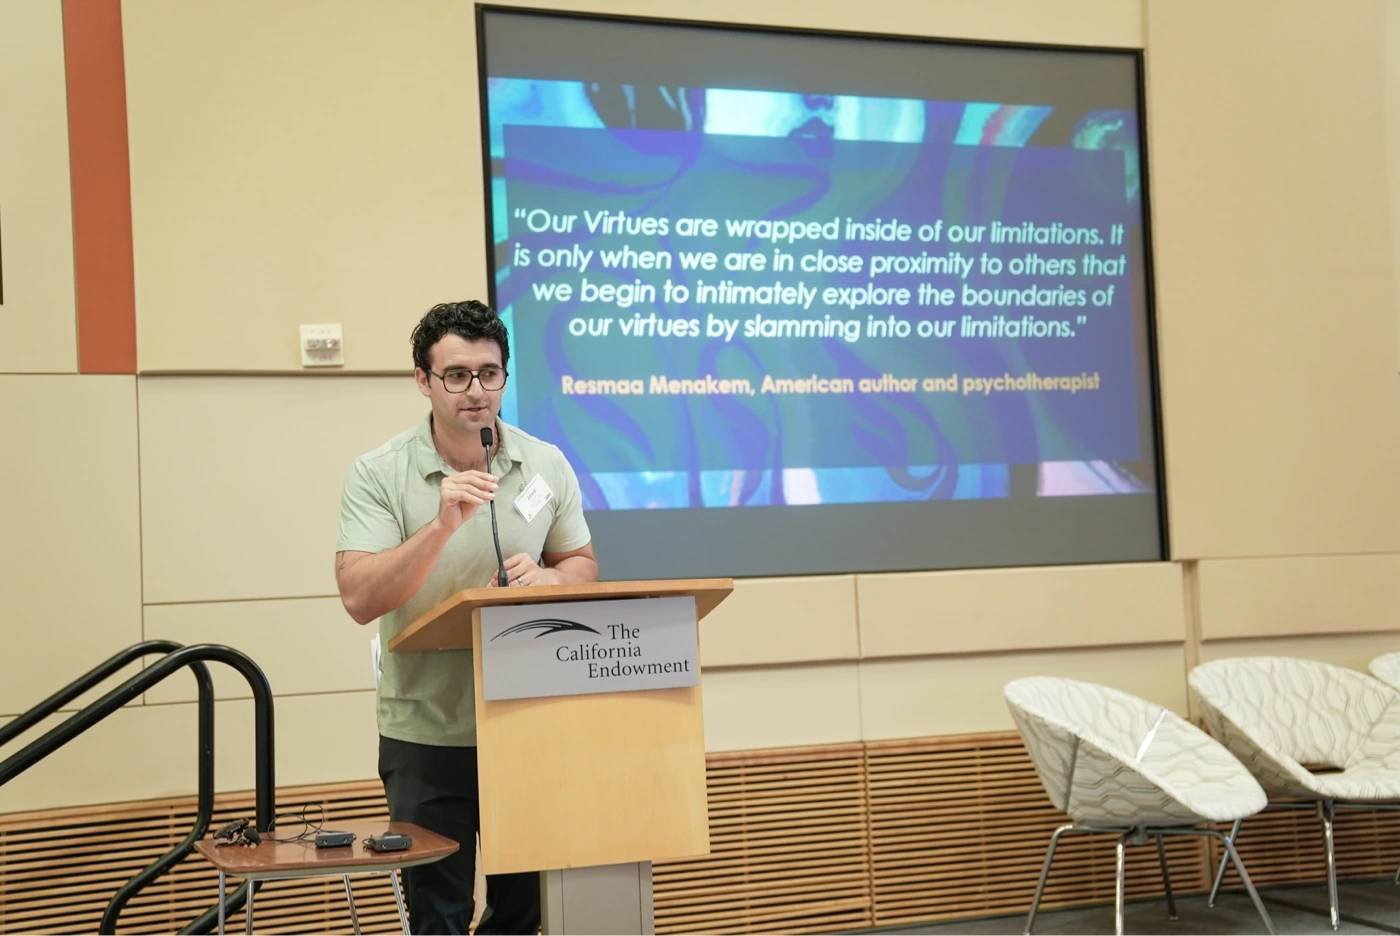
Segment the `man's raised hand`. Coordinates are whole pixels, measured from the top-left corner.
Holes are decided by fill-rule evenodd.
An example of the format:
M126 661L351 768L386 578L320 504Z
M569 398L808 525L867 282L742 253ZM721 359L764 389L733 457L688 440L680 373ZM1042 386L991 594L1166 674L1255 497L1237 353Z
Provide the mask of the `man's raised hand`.
M438 523L450 533L454 532L465 522L473 516L479 507L495 498L498 482L496 477L483 471L470 470L445 477L441 483L439 512L437 518Z

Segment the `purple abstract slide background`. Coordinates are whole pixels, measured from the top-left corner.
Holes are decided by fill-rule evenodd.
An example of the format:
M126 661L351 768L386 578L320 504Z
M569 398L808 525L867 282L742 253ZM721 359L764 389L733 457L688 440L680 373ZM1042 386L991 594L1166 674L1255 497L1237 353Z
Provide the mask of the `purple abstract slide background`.
M491 78L489 85L497 301L512 331L514 356L505 417L561 445L577 467L589 510L998 498L1009 496L1013 463L1034 468L1039 496L1150 493L1150 402L1144 399L1142 331L1145 310L1135 116L1125 111L1086 111L1055 146L1026 146L1055 110L1051 107L803 95L744 90L621 88L628 111L602 106L610 90L567 81ZM564 215L586 206L663 217L842 219L972 224L996 221L1126 226L1126 243L1098 255L1129 257L1111 304L1101 308L834 308L730 307L652 302L623 309L535 299L533 286L581 279L576 270L515 267L511 244L613 250L625 242L640 250L772 251L775 245L720 237L684 245L680 239L537 234L522 227L511 209L543 207ZM1074 338L735 339L724 344L700 339L575 339L566 332L570 318L610 314L670 319L765 316L923 319L1028 315L1072 324ZM560 393L560 377L733 376L811 376L1067 374L1097 372L1101 389L1088 394L894 394L725 397L583 397ZM602 270L596 257L586 274L592 283L731 281L848 287L871 282L868 274ZM951 243L876 245L839 241L776 246L787 252L946 254ZM1090 288L1075 277L992 277L973 272L966 280L926 277L940 286ZM1044 258L1078 256L1081 246L976 244L963 251L1006 259L1033 250ZM918 277L890 276L875 284L912 286ZM628 128L652 124L675 129L646 132ZM643 108L659 91L667 106Z

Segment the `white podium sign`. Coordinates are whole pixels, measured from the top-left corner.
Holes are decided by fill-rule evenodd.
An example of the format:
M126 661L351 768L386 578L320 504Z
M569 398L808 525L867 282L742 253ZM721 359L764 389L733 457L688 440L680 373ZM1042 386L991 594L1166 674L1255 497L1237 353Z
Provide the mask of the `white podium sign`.
M483 697L489 701L696 686L699 680L697 615L694 597L661 597L485 607L481 609L481 641L477 651L482 657Z

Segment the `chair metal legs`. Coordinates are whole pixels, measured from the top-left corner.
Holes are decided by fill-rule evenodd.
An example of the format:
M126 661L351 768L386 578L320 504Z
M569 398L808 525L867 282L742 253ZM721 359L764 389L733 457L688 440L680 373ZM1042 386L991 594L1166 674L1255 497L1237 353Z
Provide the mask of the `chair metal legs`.
M1340 921L1339 898L1334 839L1334 825L1337 809L1346 809L1376 811L1400 811L1400 804L1364 802L1339 802L1335 800L1319 800L1314 803L1302 802L1269 803L1265 808L1274 809L1310 809L1315 808L1323 826L1331 929L1338 930ZM1228 856L1223 854L1208 901L1208 906L1213 907L1226 871ZM1231 842L1237 841L1242 821L1236 819L1229 837ZM1393 884L1400 886L1400 869L1397 869ZM1242 865L1236 865L1243 871Z
M1058 827L1052 835L1046 857L1026 923L1024 931L1025 936L1031 936L1035 919L1043 894L1059 839L1064 833L1072 831L1079 831L1076 826L1071 824Z
M1222 853L1221 860L1207 902L1208 908L1214 908L1218 893L1222 885L1228 864L1229 854ZM1229 837L1232 842L1238 841L1243 819L1235 819Z
M1329 799L1317 803L1318 814L1323 825L1325 844L1325 853L1331 926L1334 931L1339 928L1339 902L1334 851L1333 822L1335 815L1335 803Z
M1151 838L1156 838L1170 918L1176 921L1177 915L1166 858L1164 836L1207 836L1219 839L1225 848L1225 861L1233 863L1268 933L1276 934L1273 922L1234 846L1232 837L1211 829L1188 827L1164 828L1143 826L1123 828L1065 825L1056 829L1052 835L1024 930L1026 936L1030 936L1043 895L1060 837L1069 832L1106 834L1111 833L1118 835L1116 851L1115 898L1115 933L1121 936L1124 928L1126 850L1128 843L1144 844ZM1234 833L1239 830L1236 822Z
M1124 929L1125 873L1126 845L1131 833L1126 833L1118 839L1116 847L1115 907L1115 936L1123 936Z
M1170 921L1178 921L1179 919L1174 899L1169 870L1164 844L1163 836L1157 834L1156 839L1158 853L1168 908L1169 917Z
M1234 863L1249 896L1270 934L1276 934L1276 930L1261 898L1251 880L1246 869L1235 848L1232 838L1213 830L1193 830L1195 833L1219 838L1223 843L1228 858ZM1168 832L1164 834L1175 834Z

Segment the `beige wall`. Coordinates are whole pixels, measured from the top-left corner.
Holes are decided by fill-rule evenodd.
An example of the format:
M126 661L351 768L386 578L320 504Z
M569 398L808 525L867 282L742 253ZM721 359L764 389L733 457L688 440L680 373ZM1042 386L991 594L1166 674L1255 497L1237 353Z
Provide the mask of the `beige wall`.
M1182 641L1185 631L1183 587L1180 566L1164 563L1061 567L859 576L861 651L866 658L1133 644Z
M25 146L0 153L7 304L0 308L0 436L14 453L0 468L0 515L17 518L0 571L26 670L0 690L0 719L17 713L80 669L140 637L230 643L264 664L278 698L279 780L284 784L373 777L374 733L368 637L338 606L331 569L339 484L351 459L419 418L423 405L406 374L408 328L430 301L485 292L472 11L462 0L248 3L229 8L164 0L126 2L124 11L141 377L32 376L76 369L61 40L56 4L27 0L0 6L0 82L24 92ZM794 4L778 0L596 0L598 11L994 39L1147 47L1152 174L1173 563L744 581L704 627L707 747L724 750L1010 729L1000 687L1020 674L1055 673L1114 685L1186 711L1185 671L1196 660L1240 653L1297 653L1357 665L1400 644L1400 445L1396 278L1400 263L1400 66L1383 67L1385 44L1400 50L1400 13L1376 0L1345 3L1193 0L883 0ZM0 811L188 792L193 787L193 685L182 679L155 689L70 749L0 791ZM238 678L220 672L220 788L251 786L251 705ZM310 380L296 373L297 324L342 322L348 367Z
M1185 637L1187 630L1180 568L1172 564L1154 564L739 581L735 595L703 623L707 747L718 750L1006 730L1013 728L1001 688L1010 679L1039 673L1102 681L1184 709Z
M320 381L283 377L144 377L140 379L140 430L142 461L142 535L145 599L153 603L324 596L336 594L332 560L339 516L339 489L353 459L415 424L428 410L411 378L346 377Z
M195 704L133 706L124 708L0 790L0 812L189 795L197 790L197 728ZM365 779L377 776L373 692L282 697L276 701L276 776L281 785L311 784L337 779ZM222 701L216 704L216 789L245 790L254 788L254 738L252 701ZM59 720L57 715L19 739L18 746Z
M1282 656L1306 658L1348 667L1365 672L1370 661L1379 656L1400 650L1400 632L1392 631L1384 633L1364 634L1339 634L1322 633L1296 636L1214 641L1201 644L1200 662L1224 658L1247 656Z
M129 119L140 362L143 371L298 371L297 324L335 322L343 324L347 371L404 371L409 368L406 337L421 312L435 301L487 292L473 9L465 0L420 0L401 6L378 0L248 1L231 17L224 6L166 0L141 0L123 4ZM1142 28L1138 0L1061 0L1052 7L1036 0L944 0L934 3L882 0L864 4L673 0L665 2L523 3L527 5L745 22L900 32L1138 47Z
M1391 224L1392 271L1395 283L1397 326L1397 340L1400 340L1400 5L1391 0L1384 4L1384 49L1387 164L1389 168L1389 189Z
M143 0L123 4L140 360L142 370L299 370L298 323L343 323L347 367L357 370L406 370L408 330L418 314L443 297L483 293L481 200L475 141L474 71L470 63L471 4L453 0L282 3L268 0L229 5Z
M61 5L47 0L13 0L0 5L0 123L4 125L6 144L0 147L0 245L3 254L4 293L0 313L0 373L71 373L77 370L71 204L68 169L68 137Z
M4 518L4 535L0 537L0 595L4 595L4 659L22 663L9 666L0 684L0 716L20 713L116 651L142 640L135 380L134 376L0 375L0 435L6 451L0 462L0 517Z
M1026 652L890 659L864 663L860 668L863 738L886 739L1015 730L1001 690L1008 681L1026 676L1045 675L1084 680L1113 686L1184 713L1186 707L1184 684L1184 648L1180 641L1170 644L1042 652Z
M1260 637L1324 634L1400 632L1400 555L1387 555L1202 561L1198 567L1200 635L1204 641Z
M1362 668L1371 657L1400 648L1400 402L1396 337L1400 243L1400 7L1392 2L1215 4L1202 0L1149 0L1146 6L1154 211L1170 523L1175 557L1189 561L1188 615L1191 659L1260 654L1300 655ZM1344 147L1320 125L1348 127Z
M1382 6L1378 0L1325 3L1308 0L1220 3L1209 0L1148 0L1147 13L1153 212L1171 531L1175 558L1199 558L1400 552L1400 409L1390 222L1385 138Z
M1316 659L1365 671L1371 658L1400 650L1400 555L1380 555L1202 561L1197 568L1199 661L1241 656L1295 656Z

